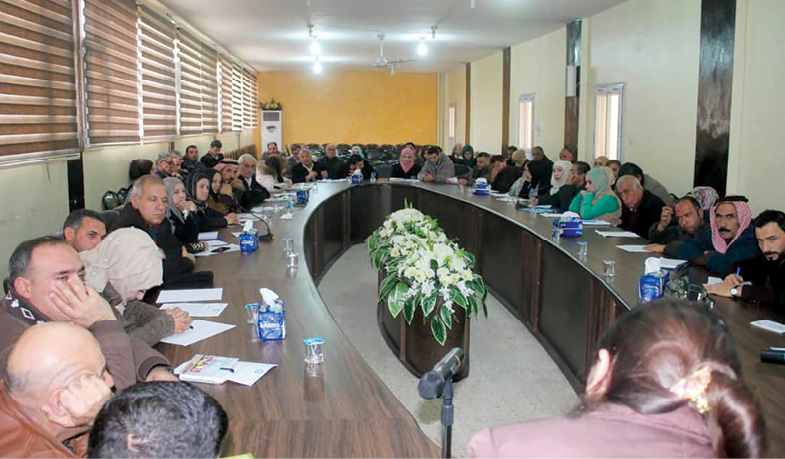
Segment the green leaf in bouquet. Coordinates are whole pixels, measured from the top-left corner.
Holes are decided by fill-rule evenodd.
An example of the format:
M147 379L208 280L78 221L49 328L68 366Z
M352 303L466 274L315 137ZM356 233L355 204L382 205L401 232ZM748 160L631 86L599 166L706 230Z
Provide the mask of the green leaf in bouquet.
M434 316L433 320L431 322L431 330L434 337L439 344L443 346L446 340L446 330L444 324L438 316Z
M367 245L369 249L371 251L375 249L378 243L378 237L376 234L372 234L367 240Z
M457 289L451 288L450 291L450 298L453 302L457 304L465 310L469 307L466 299Z
M378 301L386 300L395 287L398 280L395 272L388 272L387 276L383 280L380 285Z
M424 300L422 304L423 313L425 317L429 316L435 308L438 300L438 294L435 290L431 295Z
M397 289L393 289L392 293L388 296L387 301L388 308L393 318L397 318L403 308L403 301L399 297L397 293Z
M443 305L440 309L440 317L442 321L443 321L447 328L451 328L452 326L452 313L447 307Z
M467 316L472 317L478 314L478 304L475 295L471 295L467 297L468 308L467 312L468 312Z

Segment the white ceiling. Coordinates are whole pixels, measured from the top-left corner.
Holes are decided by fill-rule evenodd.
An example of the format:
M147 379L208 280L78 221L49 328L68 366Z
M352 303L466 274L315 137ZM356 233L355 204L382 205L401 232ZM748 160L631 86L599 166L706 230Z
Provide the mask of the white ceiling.
M372 70L379 53L378 33L385 33L385 55L388 60L403 59L417 59L402 66L398 71L427 72L441 72L483 57L502 49L548 33L577 18L589 16L623 2L625 0L475 0L475 8L471 9L471 0L159 0L171 11L260 71L309 69L314 59L310 56L307 24L311 23L322 47L321 57L325 70ZM429 37L432 25L437 25L436 40L428 40L429 52L425 57L417 57L416 48L421 37Z

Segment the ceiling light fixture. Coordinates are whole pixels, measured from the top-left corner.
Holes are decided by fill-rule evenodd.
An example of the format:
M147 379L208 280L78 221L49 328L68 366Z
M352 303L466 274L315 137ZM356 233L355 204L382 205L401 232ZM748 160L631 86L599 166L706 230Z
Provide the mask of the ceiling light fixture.
M311 41L310 47L310 51L312 55L319 55L321 52L321 47L317 39L317 36L313 34L313 25L308 23L309 38Z
M321 74L323 70L322 64L320 62L318 56L316 56L314 65L313 65L312 69L315 74Z
M425 42L425 37L422 37L418 46L417 47L417 53L419 56L423 56L427 55L428 51L428 48Z

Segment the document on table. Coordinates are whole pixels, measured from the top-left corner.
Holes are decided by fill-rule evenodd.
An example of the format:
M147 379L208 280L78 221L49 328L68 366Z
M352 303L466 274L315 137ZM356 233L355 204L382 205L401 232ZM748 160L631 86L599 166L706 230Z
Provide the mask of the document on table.
M661 257L659 258L660 264L661 269L677 269L689 262L686 260L676 259L672 259Z
M547 212L540 214L541 216L553 218L560 218L563 214L564 213L552 212Z
M646 246L642 245L617 245L617 249L618 248L625 251L633 253L648 253L648 252L644 247Z
M161 342L171 344L183 346L188 346L226 331L235 327L235 325L201 320L195 320L191 322L191 328L183 333L171 335L162 339Z
M240 246L237 244L230 244L225 242L219 246L212 246L206 250L201 252L195 253L194 256L199 257L205 257L219 254L224 253L240 251ZM209 242L214 242L213 240Z
M709 276L707 280L707 285L711 285L720 284L723 282L723 279L716 277Z
M200 232L198 235L198 240L203 241L211 240L215 240L218 239L218 231L212 231L210 232Z
M584 226L610 226L610 223L606 221L600 220L589 219L585 219L581 221Z
M268 371L277 366L276 364L269 364L253 362L247 362L239 361L234 368L234 373L227 379L229 381L248 386L252 386L268 372Z
M161 306L160 309L165 310L170 309L179 308L188 313L192 317L218 317L228 305L227 303L168 303Z
M636 234L628 231L604 231L596 230L597 234L603 237L631 238L636 238L640 237Z
M161 290L157 299L157 303L189 302L202 301L220 301L222 298L223 288L207 288L205 289L193 289L171 290Z

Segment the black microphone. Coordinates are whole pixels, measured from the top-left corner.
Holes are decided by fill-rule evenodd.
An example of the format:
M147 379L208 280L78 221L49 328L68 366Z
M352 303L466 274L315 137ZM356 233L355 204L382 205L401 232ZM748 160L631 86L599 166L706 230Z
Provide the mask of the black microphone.
M267 231L266 234L258 236L259 242L271 242L273 239L273 235L270 228L269 224L265 221L266 220L249 209L247 213L255 217L265 225Z
M765 349L760 352L760 358L762 362L768 363L772 363L776 364L785 365L785 351L769 349Z
M421 398L428 400L441 397L446 383L449 380L454 376L462 365L465 353L461 348L455 347L450 351L436 364L432 370L422 375L418 387L418 391Z

